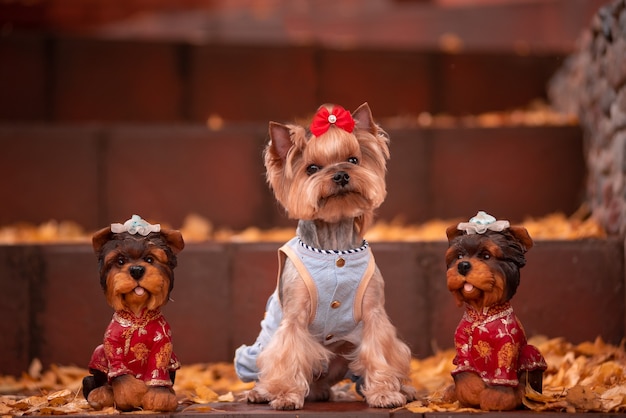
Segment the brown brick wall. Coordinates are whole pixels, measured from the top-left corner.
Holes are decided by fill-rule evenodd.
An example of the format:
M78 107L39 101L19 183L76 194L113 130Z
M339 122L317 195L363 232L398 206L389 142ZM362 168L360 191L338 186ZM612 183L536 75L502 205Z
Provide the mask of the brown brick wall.
M562 62L562 53L519 55L513 52L487 53L463 52L451 55L435 50L391 49L368 47L345 49L324 46L195 44L175 41L106 39L87 37L10 33L0 38L0 62L7 63L0 68L0 90L8 94L0 106L0 122L41 121L63 123L105 122L170 123L205 123L209 115L217 115L227 121L281 121L310 116L321 103L337 102L348 108L355 108L366 100L374 108L378 117L415 116L422 112L462 115L524 107L537 98L546 98L545 83Z
M52 363L85 367L95 346L100 343L112 313L103 296L97 274L97 260L88 244L75 245L23 246L0 246L0 317L4 318L0 325L3 337L0 341L0 374L18 374L27 368L32 357L40 358L46 367ZM266 301L276 282L278 242L244 244L190 243L180 255L171 302L165 307L164 312L172 327L176 352L183 363L232 361L236 346L253 343L258 333ZM617 239L581 241L538 241L527 255L528 264L522 271L521 284L513 301L513 305L528 334L565 338L574 343L592 340L599 336L612 343L618 344L625 334L623 243ZM416 243L372 242L372 249L386 282L386 305L388 313L399 334L411 347L414 355L421 358L431 354L434 348L452 348L453 333L463 313L446 288L444 254L448 243L442 241Z
M201 125L25 126L0 126L0 172L0 188L12 198L11 204L0 207L0 226L22 221L40 223L51 219L76 221L85 228L92 230L138 213L147 219L180 227L185 217L195 212L219 226L240 229L250 226L269 227L294 224L285 217L266 184L261 154L267 139L267 123L231 125L215 132ZM378 218L389 221L399 219L407 223L423 222L435 218L467 218L481 209L516 222L531 216L541 216L554 212L573 213L582 203L581 193L584 177L581 132L574 126L556 127L496 128L442 128L388 129L391 139L391 159L388 164L388 197L378 211Z

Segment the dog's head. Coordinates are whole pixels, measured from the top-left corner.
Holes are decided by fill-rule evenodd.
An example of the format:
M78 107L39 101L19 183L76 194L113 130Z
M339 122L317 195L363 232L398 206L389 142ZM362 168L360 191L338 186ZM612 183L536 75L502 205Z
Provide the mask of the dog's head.
M289 126L270 121L269 130L270 141L266 147L264 157L268 181L277 199L286 210L290 218L334 222L347 218L358 218L366 225L373 217L373 211L382 204L386 196L386 162L389 157L388 136L374 121L368 104L364 103L352 114L338 105L324 105L319 108L309 128L293 124Z
M510 226L507 221L497 221L482 211L469 222L451 226L446 230L450 248L446 251L447 279L447 287L454 295L459 306L465 303L479 310L497 304L509 301L515 294L520 281L520 269L526 264L525 253L532 247L533 242L526 229L520 226Z
M137 315L144 309L155 310L166 304L174 284L174 276L173 271L177 264L177 255L184 247L184 242L180 231L161 229L159 225L151 225L135 215L124 224L113 224L95 233L92 239L93 247L99 261L100 281L108 303L115 310L129 310Z

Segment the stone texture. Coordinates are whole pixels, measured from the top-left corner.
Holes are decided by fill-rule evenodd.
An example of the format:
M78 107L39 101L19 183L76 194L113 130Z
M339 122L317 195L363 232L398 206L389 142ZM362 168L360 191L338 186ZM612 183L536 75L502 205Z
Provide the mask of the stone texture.
M589 27L581 37L578 51L570 56L565 64L552 78L549 88L549 96L554 106L560 110L577 114L584 129L587 171L586 195L593 215L611 234L626 234L626 183L624 179L626 172L626 154L624 150L626 143L623 131L626 126L626 3L622 0L615 0L598 10Z

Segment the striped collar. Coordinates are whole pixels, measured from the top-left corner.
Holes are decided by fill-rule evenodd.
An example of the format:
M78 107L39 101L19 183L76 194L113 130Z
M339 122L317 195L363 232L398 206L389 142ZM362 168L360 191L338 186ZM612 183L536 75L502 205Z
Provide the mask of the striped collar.
M306 244L298 237L298 242L300 246L310 251L321 254L332 255L345 255L357 253L364 251L368 248L369 244L364 238L362 246L357 248L345 250L333 250L319 249Z

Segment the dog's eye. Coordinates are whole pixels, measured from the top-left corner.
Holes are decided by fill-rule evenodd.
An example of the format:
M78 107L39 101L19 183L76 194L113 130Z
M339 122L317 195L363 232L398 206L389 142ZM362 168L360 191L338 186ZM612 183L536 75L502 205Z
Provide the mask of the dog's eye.
M310 176L316 173L320 170L321 167L317 165L313 164L310 164L306 169L306 174Z
M144 259L147 263L152 264L153 264L154 260L155 259L151 256L148 256Z
M117 258L117 264L121 266L125 264L125 259L121 256Z
M483 253L482 256L483 259L487 260L491 258L491 254L487 253Z
M358 158L354 157L349 157L347 161L351 163L356 165L359 162Z
M457 255L457 259L461 259L465 256L461 253L458 253Z

